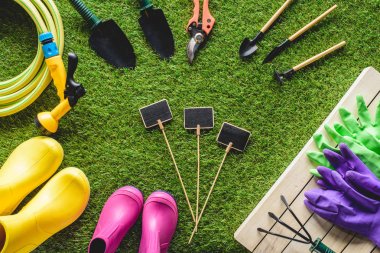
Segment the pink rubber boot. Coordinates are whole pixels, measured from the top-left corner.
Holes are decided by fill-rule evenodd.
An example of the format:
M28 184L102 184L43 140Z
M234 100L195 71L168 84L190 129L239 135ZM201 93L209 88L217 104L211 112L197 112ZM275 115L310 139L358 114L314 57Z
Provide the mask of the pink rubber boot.
M161 191L156 191L149 196L144 205L142 220L142 236L140 244L139 253L165 253L167 252L172 238L176 229L178 217L178 212L176 203L173 197L168 193Z
M130 186L125 186L115 191L108 199L103 208L99 218L98 223L94 232L93 237L89 245L88 250L89 253L112 253L116 251L120 243L130 228L134 225L142 210L143 204L143 196L139 189Z

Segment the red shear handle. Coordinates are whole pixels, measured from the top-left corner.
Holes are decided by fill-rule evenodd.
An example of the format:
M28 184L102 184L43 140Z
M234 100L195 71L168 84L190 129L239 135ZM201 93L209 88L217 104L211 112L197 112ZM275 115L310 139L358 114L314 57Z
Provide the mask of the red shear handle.
M203 4L203 8L202 25L202 30L208 35L211 31L214 25L215 21L215 19L211 14L209 10L209 0L204 0Z
M186 29L188 30L188 29L194 22L197 26L198 25L199 15L200 7L199 0L193 0L194 3L193 16L189 21Z

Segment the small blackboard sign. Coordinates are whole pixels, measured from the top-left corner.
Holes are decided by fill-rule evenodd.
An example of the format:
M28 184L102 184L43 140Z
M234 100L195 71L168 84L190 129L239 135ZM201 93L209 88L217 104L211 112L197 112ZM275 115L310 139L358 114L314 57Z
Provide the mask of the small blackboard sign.
M173 117L167 100L163 98L163 100L157 102L149 105L145 107L139 109L141 117L143 121L145 128L151 128L158 125L158 120L159 120L163 123L172 120Z
M214 126L214 112L212 107L196 107L192 108L185 108L184 111L184 128L187 129L197 129L198 124L199 125L201 130L202 129L212 129Z
M219 133L217 138L217 142L223 145L228 146L231 142L232 144L232 149L242 152L244 151L248 143L251 134L250 132L246 130L225 122L224 122Z

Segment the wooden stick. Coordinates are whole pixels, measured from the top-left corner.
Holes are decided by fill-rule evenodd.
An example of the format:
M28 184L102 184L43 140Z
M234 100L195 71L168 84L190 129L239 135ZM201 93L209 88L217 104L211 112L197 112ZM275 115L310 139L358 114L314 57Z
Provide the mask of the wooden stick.
M196 131L197 139L197 185L196 202L196 221L198 220L199 208L199 197L200 179L200 126L198 123Z
M162 124L161 120L156 121L158 122L159 127L162 132L167 146L171 156L173 162L178 176L180 182L186 199L193 221L196 222L191 205L185 188L183 181L178 168L172 151L168 140L164 129L164 125Z
M294 71L297 71L320 59L346 45L346 43L347 42L343 41L338 44L317 55L301 63L294 67L293 68Z
M260 31L263 33L265 33L277 19L286 8L290 5L293 0L287 0L276 12L264 26Z
M193 231L188 243L190 244L194 235L197 230L198 225L201 218L206 207L210 197L215 185L218 178L221 170L224 164L226 158L232 147L233 144L234 143L230 142L225 151L225 153L222 161L220 165L216 175L214 179L213 183L209 191L208 195L200 213L199 217L196 221Z
M335 5L333 6L318 17L302 28L294 34L291 36L289 38L290 41L293 41L305 32L318 23L323 19L336 8L337 8L337 5Z

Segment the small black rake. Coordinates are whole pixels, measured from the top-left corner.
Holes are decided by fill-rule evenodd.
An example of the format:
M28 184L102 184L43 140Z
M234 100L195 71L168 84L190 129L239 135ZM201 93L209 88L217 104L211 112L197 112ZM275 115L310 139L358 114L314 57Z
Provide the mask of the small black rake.
M319 237L315 240L313 240L310 234L295 214L293 210L290 207L287 201L283 195L281 195L281 201L285 204L286 208L291 214L300 226L302 231L304 231L306 235L305 235L301 233L284 222L272 212L268 212L268 214L271 218L303 239L303 240L292 237L290 237L279 234L266 230L262 228L257 228L258 231L261 232L272 235L282 238L301 243L306 244L311 244L311 246L309 250L310 252L319 253L335 253L334 251L324 244L323 244L321 239Z

